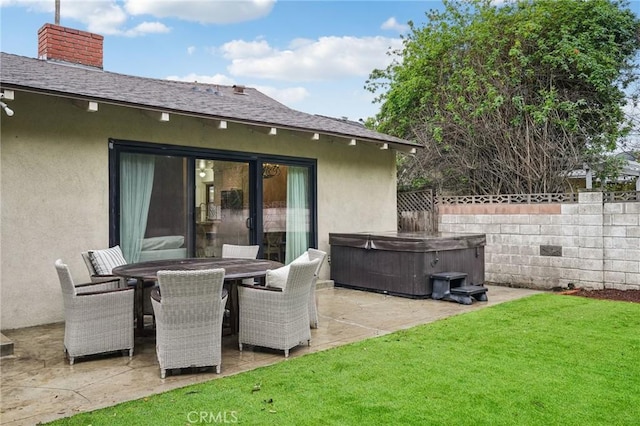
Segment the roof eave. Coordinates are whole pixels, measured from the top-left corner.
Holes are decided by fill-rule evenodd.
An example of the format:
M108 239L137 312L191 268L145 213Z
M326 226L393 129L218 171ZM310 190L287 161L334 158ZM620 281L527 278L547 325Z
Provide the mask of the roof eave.
M74 100L96 102L109 105L139 109L148 111L222 121L265 128L274 128L299 132L316 133L333 138L337 138L377 145L382 149L393 149L404 152L414 153L419 148L423 148L419 144L407 141L370 138L347 133L331 132L314 128L301 127L278 123L272 123L264 121L242 119L236 117L203 113L169 108L162 108L155 106L100 97L83 95L33 87L0 82L0 88L37 94L59 97Z

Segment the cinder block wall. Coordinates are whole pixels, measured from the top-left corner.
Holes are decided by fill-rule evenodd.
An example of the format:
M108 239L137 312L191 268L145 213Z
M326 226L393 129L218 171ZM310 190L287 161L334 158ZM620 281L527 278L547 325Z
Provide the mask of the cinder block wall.
M604 203L603 227L604 265L603 269L605 286L609 288L628 289L640 289L640 202L628 202L624 203Z
M573 285L584 288L597 289L603 288L640 289L640 202L603 203L603 193L597 192L580 193L578 204L444 204L439 206L439 231L445 233L484 233L488 237L485 249L485 278L487 282L509 285L543 289Z

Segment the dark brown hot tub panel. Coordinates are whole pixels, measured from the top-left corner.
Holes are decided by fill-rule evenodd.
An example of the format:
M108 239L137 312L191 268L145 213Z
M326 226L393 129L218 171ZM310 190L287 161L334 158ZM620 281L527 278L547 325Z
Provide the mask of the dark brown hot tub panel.
M484 284L484 247L486 243L486 235L438 235L418 233L390 233L330 233L331 257L331 277L336 286L367 290L414 298L424 298L431 297L433 286L432 275L449 271L456 271L466 274L466 286L480 286Z

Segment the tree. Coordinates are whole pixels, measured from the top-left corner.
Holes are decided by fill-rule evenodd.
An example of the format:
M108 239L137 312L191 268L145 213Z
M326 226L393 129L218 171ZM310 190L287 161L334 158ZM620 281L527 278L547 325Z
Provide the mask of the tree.
M444 1L444 10L428 12L429 22L421 29L411 23L402 50L388 52L396 58L388 68L371 72L365 88L377 94L381 109L374 122L379 131L422 142L425 148L416 155L400 159L399 182L405 185L428 185L450 193L478 194L555 192L564 190L567 174L585 163L600 162L631 129L624 113L625 88L638 78L634 57L640 46L640 23L624 1L604 0L522 0L495 6L490 0Z
M636 82L631 88L627 90L629 94L627 105L627 114L628 120L631 125L631 130L622 141L619 145L622 151L631 154L635 159L635 161L640 161L640 83Z

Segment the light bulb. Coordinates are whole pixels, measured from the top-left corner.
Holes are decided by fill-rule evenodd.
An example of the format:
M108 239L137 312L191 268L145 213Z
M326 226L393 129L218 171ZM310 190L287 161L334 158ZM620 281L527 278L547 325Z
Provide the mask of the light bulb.
M0 108L1 106L4 110L6 114L6 115L10 117L14 115L14 111L9 108L4 102L0 102Z
M202 178L206 177L206 173L205 171L201 169L199 173L199 176Z

